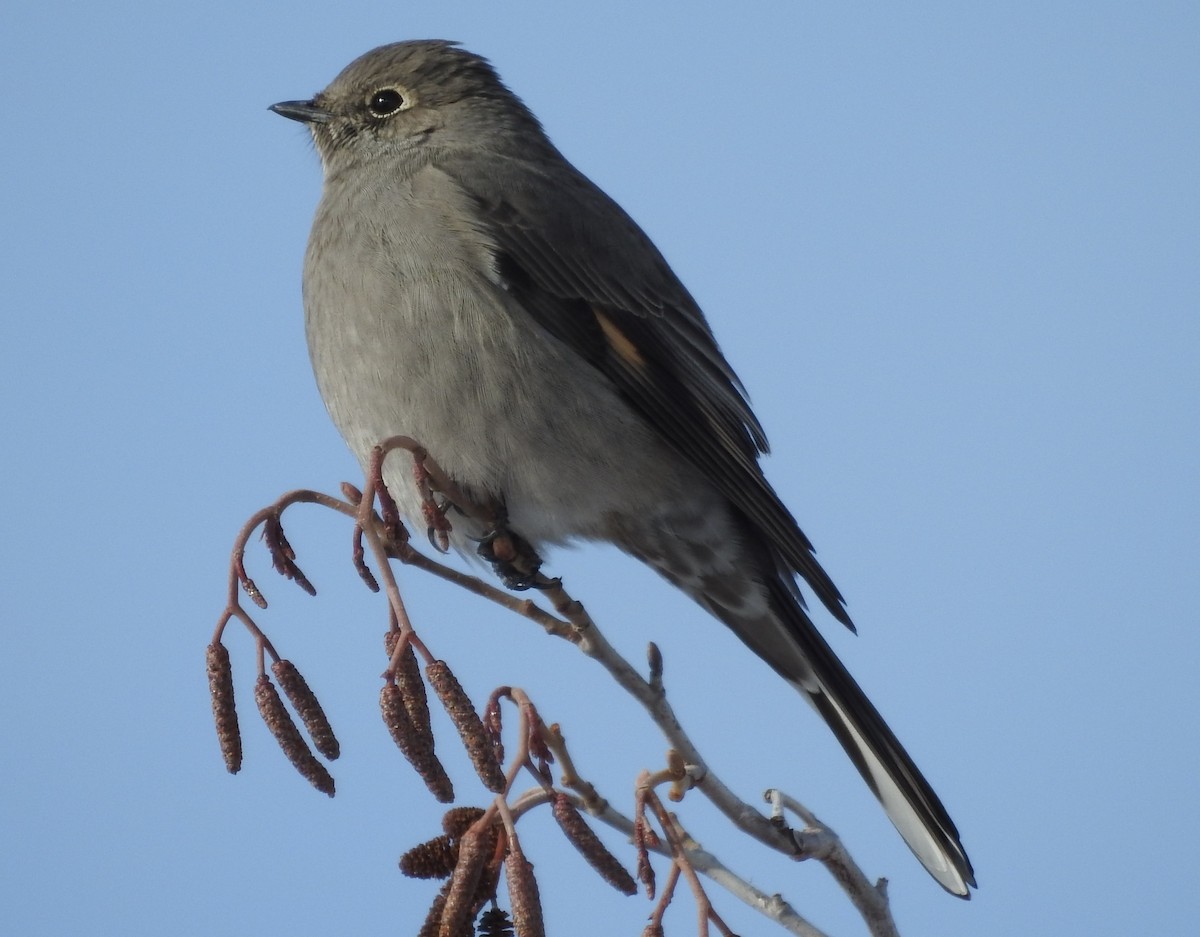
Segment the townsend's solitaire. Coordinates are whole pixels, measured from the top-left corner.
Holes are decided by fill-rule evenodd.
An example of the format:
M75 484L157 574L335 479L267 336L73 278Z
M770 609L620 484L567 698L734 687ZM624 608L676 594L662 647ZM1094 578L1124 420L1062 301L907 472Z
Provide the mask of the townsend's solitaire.
M767 449L764 433L694 300L644 233L623 210L563 158L526 106L504 86L486 60L444 41L409 41L383 46L358 58L312 100L280 102L271 109L310 127L326 178L303 269L306 333L318 386L334 422L364 465L376 443L399 433L416 439L471 498L505 511L507 529L539 550L573 540L605 540L645 562L731 628L742 641L808 698L838 738L911 849L941 885L964 898L976 881L952 819L902 746L810 620L794 576L799 575L837 620L853 628L838 590L816 560L810 543L763 475L757 457ZM418 494L405 468L387 474L388 487L408 516L423 525ZM463 549L485 531L455 517L455 541Z

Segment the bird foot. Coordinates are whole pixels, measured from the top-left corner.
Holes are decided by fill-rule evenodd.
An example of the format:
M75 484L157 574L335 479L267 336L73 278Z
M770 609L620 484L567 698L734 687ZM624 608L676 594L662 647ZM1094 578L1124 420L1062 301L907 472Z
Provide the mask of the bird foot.
M491 564L496 574L507 588L514 591L523 591L533 588L544 589L551 588L559 582L540 575L542 559L528 542L501 523L480 538L477 554Z

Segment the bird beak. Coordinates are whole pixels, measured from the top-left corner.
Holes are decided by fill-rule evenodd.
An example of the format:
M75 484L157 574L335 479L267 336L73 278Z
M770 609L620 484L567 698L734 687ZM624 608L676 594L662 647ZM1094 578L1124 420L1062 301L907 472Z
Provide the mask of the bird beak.
M328 111L319 107L312 101L283 101L270 106L269 110L287 118L305 123L326 123L330 121L333 115Z

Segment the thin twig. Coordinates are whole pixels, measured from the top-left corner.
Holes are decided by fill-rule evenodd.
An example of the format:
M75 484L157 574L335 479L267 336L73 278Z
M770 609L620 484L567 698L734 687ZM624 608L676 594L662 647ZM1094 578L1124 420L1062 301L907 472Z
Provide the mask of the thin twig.
M873 937L896 937L883 880L873 886L855 865L836 836L787 795L774 794L774 821L740 799L715 775L683 729L665 694L661 653L651 646L648 679L641 676L610 644L583 607L558 582L536 571L530 578L558 614L427 557L411 546L383 480L382 464L388 453L400 447L411 453L423 500L444 521L444 505L435 504L434 489L465 515L490 530L497 526L496 509L472 503L414 439L394 436L377 447L362 493L345 486L346 501L304 489L290 492L250 517L237 536L231 558L227 604L216 625L213 642L219 642L226 624L235 617L253 634L261 673L266 673L265 656L281 660L271 643L238 601L239 588L260 608L267 608L266 599L244 569L245 546L256 528L265 526L274 563L280 571L305 585L279 521L285 509L295 503L316 503L356 520L355 566L370 586L375 576L367 570L362 542L370 549L388 599L389 615L404 644L410 643L428 661L434 659L414 631L389 562L391 558L441 578L535 622L549 634L571 641L608 671L615 681L643 706L674 750L668 769L647 776L651 783L672 782L672 800L680 799L689 787L696 787L739 829L770 848L794 859L816 858L827 866L862 914ZM668 842L649 842L646 847L673 858L675 872L689 881L706 918L724 928L694 875L701 871L743 901L800 937L823 937L823 933L801 917L779 895L766 895L726 869L716 858L699 847L653 794L650 799ZM578 803L594 817L630 836L635 822L613 809L575 770L556 727L543 727L538 719L538 739L556 754L567 785L578 792ZM522 766L539 778L540 787L507 802L508 820L555 796L530 758L530 720L514 689L512 695L522 713L521 743L504 776L508 792ZM780 821L783 806L800 816L810 828L796 832ZM435 523L427 510L440 549L450 526ZM490 822L498 808L494 801L479 824ZM394 658L385 677L391 678Z

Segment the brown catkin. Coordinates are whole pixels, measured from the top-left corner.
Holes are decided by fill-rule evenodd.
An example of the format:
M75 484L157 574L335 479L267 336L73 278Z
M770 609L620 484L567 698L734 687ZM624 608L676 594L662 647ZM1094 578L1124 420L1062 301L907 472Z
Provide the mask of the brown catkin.
M302 675L290 660L282 659L273 664L271 668L278 682L301 719L316 749L329 760L338 759L340 752L340 746L322 707Z
M432 746L432 730L426 690L414 649L410 642L396 664L394 678L400 688L405 707L415 730L429 737ZM400 630L392 629L385 633L385 650L390 662L401 634Z
M554 799L553 814L560 827L570 841L607 883L624 894L633 895L638 891L633 878L590 828L566 794L559 792Z
M334 780L322 763L317 760L308 747L269 678L264 673L258 677L255 689L255 697L260 713L269 729L279 743L285 754L296 768L314 787L332 797L335 793Z
M458 861L451 877L438 933L440 937L455 937L462 932L464 924L469 925L473 922L476 891L489 856L488 842L489 838L494 846L494 834L490 837L476 830L468 830L460 840Z
M498 761L490 738L484 727L476 710L447 664L439 659L425 668L428 679L460 734L477 774L487 789L496 793L502 793L506 785L504 774Z
M634 823L633 841L637 852L637 878L645 885L646 895L649 900L654 900L656 893L656 879L654 871L649 859L648 845L655 841L656 837L642 816L637 816Z
M400 687L404 704L414 728L418 732L430 738L431 743L433 738L430 713L425 686L414 649L410 642L397 662L395 677L396 683Z
M413 847L403 854L399 861L400 872L408 877L424 879L444 879L452 873L457 862L458 848L448 835L442 835Z
M231 773L238 773L242 763L242 746L236 710L230 658L227 650L221 643L211 643L206 650L206 665L212 706L217 734L222 754L227 770Z
M512 909L512 920L516 937L545 937L545 931L538 887L531 863L521 853L509 854L505 862L507 887Z
M448 803L454 800L453 785L435 753L431 736L425 736L414 730L403 701L400 689L394 684L388 683L381 689L380 702L382 718L395 743L425 783L429 790L439 802Z
M442 826L444 833L453 839L459 839L471 825L486 813L483 808L468 806L463 806L450 809L443 815Z

